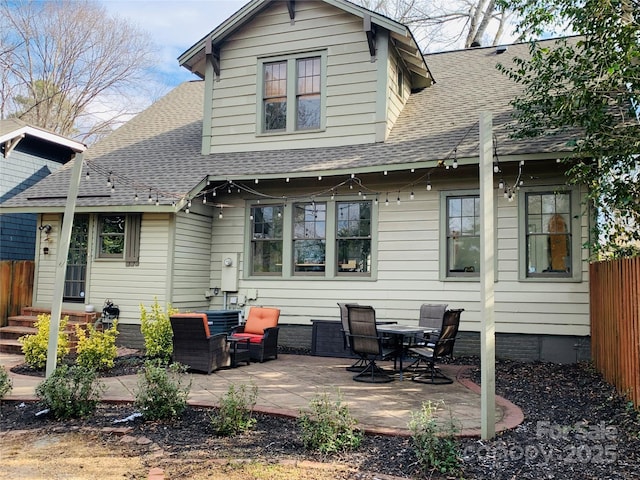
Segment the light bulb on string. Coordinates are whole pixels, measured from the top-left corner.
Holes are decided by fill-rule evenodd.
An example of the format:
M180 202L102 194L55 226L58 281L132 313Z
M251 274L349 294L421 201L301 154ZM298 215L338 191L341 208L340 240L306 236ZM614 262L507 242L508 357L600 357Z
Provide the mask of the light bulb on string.
M114 193L115 191L115 187L114 183L111 183L111 193Z
M90 180L90 171L87 166L87 170L86 173L85 178L87 181Z
M112 183L112 179L111 177L112 173L110 170L107 180L107 186L110 187L111 187Z
M218 216L219 219L223 219L223 209L221 206Z
M134 200L136 203L139 199L137 192L134 194Z
M427 191L431 191L432 187L430 179L430 174L428 174L427 178L426 189Z
M257 177L254 181L255 184L258 184L259 183L259 179Z
M153 201L152 196L152 192L150 188L147 202L150 203Z
M410 194L410 199L413 200L414 200L415 197L413 189Z
M378 205L378 201L379 202L377 195L374 200L374 204L377 205Z
M388 206L389 205L388 192L386 195L385 202L385 206Z
M160 202L159 204L159 198L157 193L156 198L155 205L158 206L159 206Z
M215 188L212 192L212 197L216 197L217 196L217 192Z
M383 173L385 176L388 175L388 171L386 170L385 169Z
M455 148L454 151L454 158L452 163L452 167L453 169L457 169L458 168L457 155L457 148Z
M411 173L415 173L415 168L411 168L410 171Z
M320 181L322 180L322 176L320 174L318 177L319 182Z
M504 181L501 177L498 184L498 189L502 190L503 188L504 190L505 183L504 185Z
M397 201L397 205L400 205L401 204L400 193L401 192L398 192Z
M207 199L206 192L203 196L203 199L202 202L204 206L207 202Z
M286 177L285 182L288 183L290 182L290 178L288 177Z

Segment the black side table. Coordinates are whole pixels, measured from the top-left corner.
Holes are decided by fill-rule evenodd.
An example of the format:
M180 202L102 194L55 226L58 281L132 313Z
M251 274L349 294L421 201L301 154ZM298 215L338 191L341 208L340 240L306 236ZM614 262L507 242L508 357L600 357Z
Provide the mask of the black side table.
M232 368L237 367L239 362L246 362L248 366L251 360L250 359L250 353L249 338L227 337L227 341L231 344L230 347L230 362ZM241 344L240 348L237 347Z

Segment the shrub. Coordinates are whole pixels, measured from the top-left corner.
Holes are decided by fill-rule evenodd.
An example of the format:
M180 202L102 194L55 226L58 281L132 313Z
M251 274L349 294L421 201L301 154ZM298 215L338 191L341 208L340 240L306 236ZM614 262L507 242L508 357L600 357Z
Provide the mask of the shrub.
M99 331L89 324L86 330L76 325L77 346L76 351L77 353L76 364L94 370L102 370L112 368L117 354L117 349L115 341L118 334L117 327L117 320L115 320L110 328L103 331Z
M97 374L95 370L76 365L70 367L66 365L62 365L56 369L52 375L36 387L36 394L51 411L57 419L67 419L87 416L94 412L100 397L105 389L104 385L97 380Z
M4 366L0 366L0 399L10 392L12 388L12 383L8 373Z
M232 384L229 388L228 392L221 398L218 410L210 416L212 425L218 435L229 436L244 432L252 428L256 421L252 416L253 409L257 399L258 390L257 386L252 385L249 392L245 384L237 388Z
M169 317L179 310L173 309L170 304L167 304L167 312L163 311L156 298L149 312L142 303L140 306L141 316L141 332L144 338L145 349L147 357L158 358L166 362L170 360L173 349L172 338L173 335Z
M413 412L409 427L412 433L413 447L419 462L422 472L426 474L435 470L442 474L456 474L460 467L460 447L455 435L458 430L452 418L445 427L439 427L434 416L439 404L430 401L422 404L420 412Z
M307 450L317 450L325 454L355 449L360 446L363 436L363 432L356 428L357 422L351 415L347 405L342 403L342 398L339 390L337 401L331 401L327 392L316 395L310 404L310 412L302 412L298 421L302 428L303 443Z
M47 359L50 323L50 314L40 314L35 324L38 333L31 335L27 335L19 338L19 341L22 345L22 351L25 356L25 362L33 368L40 370L45 368ZM70 352L68 333L64 332L68 321L68 316L60 320L57 350L57 363Z
M144 417L149 420L177 418L183 413L187 405L187 399L191 385L190 379L187 386L183 385L188 377L185 375L187 367L178 363L167 366L159 359L154 359L146 361L142 372L139 375L138 389L135 396L135 405L141 409Z

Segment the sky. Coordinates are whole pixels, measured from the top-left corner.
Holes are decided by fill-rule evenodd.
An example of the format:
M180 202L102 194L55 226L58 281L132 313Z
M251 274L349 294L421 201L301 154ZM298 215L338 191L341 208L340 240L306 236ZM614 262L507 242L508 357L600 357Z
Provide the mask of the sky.
M249 0L102 0L102 3L110 14L124 18L148 33L158 49L157 68L158 79L168 87L173 87L184 81L192 80L198 78L186 69L178 65L177 57L202 38L243 6Z

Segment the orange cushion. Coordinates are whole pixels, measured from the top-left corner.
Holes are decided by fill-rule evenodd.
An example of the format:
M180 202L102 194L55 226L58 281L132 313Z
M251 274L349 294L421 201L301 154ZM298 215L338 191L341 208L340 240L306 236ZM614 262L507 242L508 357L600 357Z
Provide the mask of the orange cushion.
M192 318L196 321L199 320L203 322L205 333L207 338L210 337L210 332L208 324L208 319L206 313L177 313L170 316L175 317Z
M251 307L244 328L244 333L249 334L264 335L264 329L277 326L280 314L280 310L276 308L262 307Z
M248 338L250 343L261 343L263 339L264 335L248 334L239 333L237 334L233 334L232 337L242 339L246 339Z

